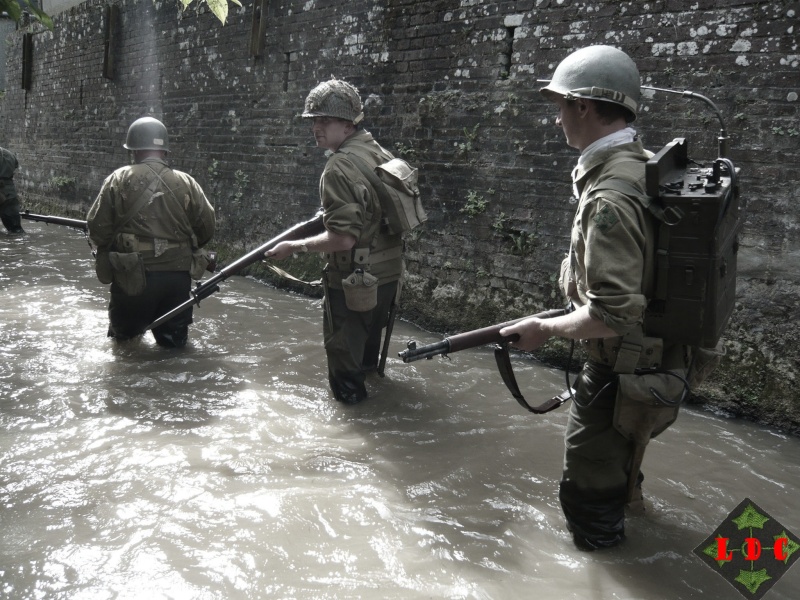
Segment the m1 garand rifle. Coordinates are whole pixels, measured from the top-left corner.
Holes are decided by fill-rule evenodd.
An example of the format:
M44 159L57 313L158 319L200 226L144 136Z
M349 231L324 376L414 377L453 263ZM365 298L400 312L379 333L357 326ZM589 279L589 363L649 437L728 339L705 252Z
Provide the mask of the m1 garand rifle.
M71 227L87 232L88 232L88 226L87 221L57 216L33 214L26 210L19 214L21 218L33 221L43 222L47 224L53 224Z
M321 233L324 229L321 210L312 218L295 225L251 251L236 260L205 281L199 282L191 292L192 297L152 322L146 329L151 330L168 321L201 301L219 290L219 283L250 265L263 260L265 253L281 242L300 239Z
M418 347L415 341L409 341L406 350L400 352L399 356L406 363L422 359L430 359L434 356L441 355L446 356L451 353L495 343L494 355L502 378L511 393L521 406L531 412L538 414L549 412L559 407L572 397L573 391L568 387L567 391L537 406L532 406L526 401L517 384L509 356L508 345L519 339L518 335L504 337L500 335L500 330L530 317L524 317L514 320L450 336L441 341ZM568 313L570 309L553 309L530 316L542 319L560 316Z

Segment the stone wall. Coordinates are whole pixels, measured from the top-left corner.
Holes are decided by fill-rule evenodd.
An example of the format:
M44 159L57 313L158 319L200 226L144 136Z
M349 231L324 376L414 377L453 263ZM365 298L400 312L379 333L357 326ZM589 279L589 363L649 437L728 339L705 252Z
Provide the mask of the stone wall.
M180 12L177 0L90 0L57 16L53 33L35 25L10 35L7 48L9 81L19 83L23 32L34 33L31 89L10 85L0 107L0 144L17 151L22 168L16 179L27 209L83 216L105 176L128 159L121 145L129 122L148 113L162 119L170 130L173 164L199 179L218 210L219 228L215 243L229 259L313 213L318 203L317 184L324 160L299 116L307 90L333 74L359 86L365 101L366 125L388 149L418 165L430 222L408 239L408 273L402 316L434 331L460 331L559 305L554 274L566 249L571 215L569 173L576 159L554 122L556 112L538 94L539 83L571 49L597 43L619 46L637 59L645 85L702 93L718 105L730 137L730 157L739 168L749 216L741 247L737 308L726 335L728 356L697 398L729 412L794 431L800 426L800 394L796 391L798 320L793 313L800 277L798 239L798 149L800 145L800 54L797 31L798 2L729 0L676 1L490 0L262 0L263 35L252 36L255 7L250 0L232 11L224 28L207 10ZM647 92L637 127L647 146L656 150L676 137L687 137L692 158L705 163L717 157L720 122L706 104L677 95ZM564 346L552 341L539 355L557 358ZM113 73L104 71L104 55L111 49Z

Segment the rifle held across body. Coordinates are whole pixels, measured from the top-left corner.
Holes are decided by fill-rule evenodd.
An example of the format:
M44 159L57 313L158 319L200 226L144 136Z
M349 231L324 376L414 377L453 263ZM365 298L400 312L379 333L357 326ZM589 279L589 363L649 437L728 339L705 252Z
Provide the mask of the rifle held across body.
M502 378L514 397L526 410L539 414L547 412L559 407L571 397L571 389L537 406L531 406L525 399L519 389L512 368L508 351L508 344L517 340L519 336L515 335L507 337L500 336L500 331L504 328L515 324L530 317L524 317L514 320L450 336L441 341L419 347L413 340L408 342L407 349L398 354L406 364L424 358L430 359L437 355L444 355L489 344L496 344L495 357ZM568 313L568 309L553 309L530 316L542 319L560 316Z
M56 216L34 214L26 211L19 214L21 218L33 221L43 222L47 224L53 224L66 226L76 228L88 233L88 226L87 221Z
M192 297L157 319L146 328L151 330L166 322L191 307L198 304L203 299L219 290L219 283L250 265L263 260L265 253L281 242L286 241L300 239L321 233L324 229L321 210L317 215L306 221L297 224L236 260L205 281L197 283L196 287L191 291Z
M451 336L439 342L419 347L412 341L408 342L407 349L398 354L405 363L411 362L425 358L429 359L437 355L445 355L455 352L489 344L496 344L516 341L517 335L506 339L500 335L500 330L504 328L515 324L530 317L526 317ZM566 314L566 309L553 309L530 316L542 319L549 318Z

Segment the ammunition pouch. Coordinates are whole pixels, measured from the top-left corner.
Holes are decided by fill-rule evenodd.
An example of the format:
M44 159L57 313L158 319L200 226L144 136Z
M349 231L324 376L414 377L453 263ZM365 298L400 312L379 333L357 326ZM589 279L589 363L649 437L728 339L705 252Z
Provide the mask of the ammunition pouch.
M113 269L109 257L109 250L106 248L97 248L95 255L95 269L99 281L104 284L109 284L113 282Z
M108 253L109 262L113 271L113 283L117 285L124 294L131 296L136 296L141 294L145 290L146 284L146 276L143 262L141 254L137 252L112 252Z
M138 239L135 234L127 233L119 233L114 238L114 242L113 247L119 251L125 253L138 252L142 250L139 245Z
M655 372L640 374L619 374L613 421L614 428L626 438L640 445L646 445L650 439L655 437L665 430L676 420L680 405L686 393L686 387L684 378L685 372L680 370L665 372Z
M590 359L600 364L611 366L616 373L633 373L637 369L644 369L662 366L664 339L651 337L643 337L637 333L618 338L591 339L584 342Z
M190 271L190 275L193 279L197 280L201 279L203 275L206 271L213 272L216 267L216 252L204 250L205 249L195 249L192 254L192 257Z
M686 381L687 361L683 346L669 345L666 353L663 338L643 336L640 329L620 338L590 340L588 344L590 359L613 367L613 371L619 374L613 421L614 429L637 445L643 446L673 423L677 417L680 405L689 389Z
M333 252L326 255L327 260L332 264L334 269L341 271L355 270L367 268L371 265L370 256L370 248L353 248L355 249Z
M342 280L342 287L345 297L346 305L349 310L356 312L366 312L375 308L377 304L378 278L361 269L357 269L351 274Z

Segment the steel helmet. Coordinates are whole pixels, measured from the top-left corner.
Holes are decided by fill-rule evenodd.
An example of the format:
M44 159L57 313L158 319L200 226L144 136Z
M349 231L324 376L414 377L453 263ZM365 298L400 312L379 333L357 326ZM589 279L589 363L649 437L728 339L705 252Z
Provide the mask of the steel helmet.
M364 117L362 110L362 104L357 88L344 81L334 78L321 83L311 90L306 99L302 117L307 118L326 116L343 119L358 124Z
M641 83L638 69L635 63L625 52L611 46L597 45L578 49L560 62L547 86L540 90L547 98L556 93L568 99L583 98L609 102L623 106L631 113L633 121L636 117Z
M150 117L143 117L133 122L130 126L127 133L126 142L122 145L129 150L158 150L169 151L168 137L167 130L163 123L157 119Z

